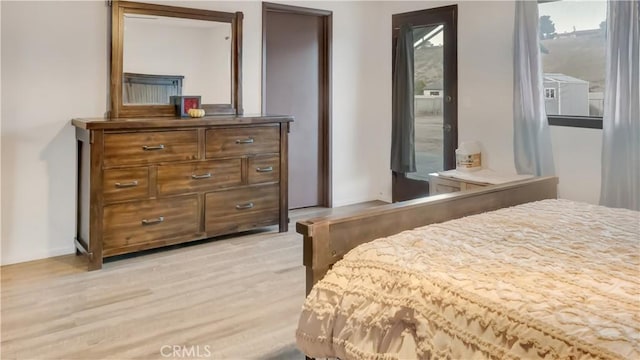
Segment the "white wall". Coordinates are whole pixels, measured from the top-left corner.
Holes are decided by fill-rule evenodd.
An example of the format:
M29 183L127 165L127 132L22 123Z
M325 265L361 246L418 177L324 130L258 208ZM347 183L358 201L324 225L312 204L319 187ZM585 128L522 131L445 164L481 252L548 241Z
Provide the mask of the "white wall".
M108 109L109 9L101 2L13 2L1 1L2 103L1 115L2 265L74 252L75 219L76 154L74 132L68 121L75 117L101 117ZM438 6L452 2L288 2L295 5L333 10L333 118L332 141L334 206L376 199L389 201L391 197L391 180L389 166L391 99L391 14ZM483 160L491 169L514 172L512 148L512 64L513 2L463 2L459 3L459 140L476 139L484 144ZM572 162L577 148L599 165L599 133L588 129L552 129L557 165L561 179L560 195L590 201L598 197L599 167L590 168L587 173L579 172L580 164ZM258 113L261 108L261 3L256 1L220 2L166 2L165 4L244 13L243 50L243 100L246 113ZM492 92L486 92L487 84L491 84Z
M70 118L78 116L102 116L107 107L107 72L109 48L106 30L108 15L103 2L2 2L1 34L2 60L2 122L1 126L2 166L2 260L3 264L69 253L73 251L73 238L75 226L75 137L73 128L69 124Z
M231 23L213 23L208 21L189 19L189 23L177 22L170 22L126 17L125 22L125 29L123 43L123 72L162 75L184 75L182 95L199 95L203 104L222 104L231 102ZM216 24L215 26L193 25L202 23Z
M558 196L562 198L598 204L600 195L601 169L602 130L570 127L551 126L551 135L556 173L560 180Z
M333 11L332 63L333 67L332 158L333 205L338 206L376 199L391 201L391 174L389 169L391 138L391 18L393 14L454 4L458 4L458 59L459 141L478 140L483 144L483 164L497 171L514 174L512 106L513 78L513 49L514 3L508 1L285 1L281 3ZM600 172L601 130L552 127L552 137L557 173L561 178L559 196L571 199L596 203L599 196ZM258 2L255 7L245 8L245 28L252 25L260 35L261 19L247 20L261 15L261 6ZM589 160L590 166L576 166L579 162L569 160L575 157L577 148ZM260 62L260 44L257 38L257 63ZM491 91L486 91L487 84L491 84Z
M515 173L512 139L513 126L512 121L512 44L514 3L503 1L461 1L422 2L404 1L402 2L384 2L385 15L380 21L380 26L386 29L387 34L384 41L378 43L379 55L387 58L383 68L375 72L387 78L386 95L378 111L388 119L391 115L391 15L393 14L449 5L458 4L458 108L459 142L470 140L478 140L483 144L483 166L502 172ZM387 120L382 120L386 122L385 131L389 134L391 123ZM487 91L488 83L492 91Z
M2 135L0 138L0 204L2 204L2 145ZM2 244L2 206L0 206L0 245ZM1 57L2 52L1 45L0 47L0 83L2 78L2 70L1 72L2 64L2 55ZM0 131L2 128L2 101L0 101ZM1 260L2 258L2 246L0 246L0 260L0 264L2 264ZM2 7L0 4L0 20L2 17ZM0 100L2 97L2 86L0 86ZM0 30L0 38L1 36L1 28ZM1 130L0 134L1 135Z
M167 1L141 0L140 2L152 3L173 6L177 6L210 10L229 12L243 12L244 16L243 25L243 66L242 70L243 82L243 106L246 114L253 114L260 113L261 109L261 70L262 62L261 58L262 40L262 23L261 2L252 0L246 1Z
M382 8L377 2L340 2L306 1L304 2L282 2L289 4L333 11L332 68L332 158L332 199L334 207L376 199L391 200L391 181L389 168L390 130L390 114L379 113L379 103L391 103L390 84L391 70L384 67L390 63L390 26L386 27L378 22L383 15Z
M2 248L1 263L8 264L74 252L76 165L75 132L69 121L75 117L102 117L108 109L109 65L109 9L103 1L63 1L22 2L2 1L1 35L2 59L2 109L1 140L2 152ZM223 11L248 9L245 39L245 108L252 113L260 110L260 22L259 3L206 3Z
M381 7L382 17L376 21L384 32L378 41L369 43L370 58L378 58L378 68L371 67L369 76L377 76L385 94L370 103L377 105L370 112L379 115L375 118L380 131L374 138L380 142L379 150L370 159L381 158L386 168L376 168L374 173L382 179L387 168L391 126L390 122L391 110L391 14L406 12L454 4L458 5L458 106L459 142L476 139L482 143L483 166L505 173L515 173L513 150L513 98L513 49L514 3L509 1L459 1L425 2L405 1L376 3ZM598 203L600 186L601 142L601 130L560 127L552 126L551 130L556 172L560 178L559 197L594 203ZM390 181L383 181L380 198L389 201L391 188Z

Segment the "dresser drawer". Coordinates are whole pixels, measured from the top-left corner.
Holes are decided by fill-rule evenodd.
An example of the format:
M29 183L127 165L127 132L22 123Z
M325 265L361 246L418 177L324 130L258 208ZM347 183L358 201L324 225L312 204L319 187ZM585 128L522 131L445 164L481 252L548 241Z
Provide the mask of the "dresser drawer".
M271 182L278 182L280 175L280 159L278 155L270 155L266 156L259 156L248 158L248 183L253 184Z
M273 126L260 126L258 127L236 128L212 129L206 131L206 158L234 156L265 153L279 153L280 141L279 127Z
M125 200L146 199L149 195L148 168L119 169L108 169L103 172L103 194L105 202L109 202Z
M269 185L215 192L206 194L205 227L206 232L211 235L216 234L223 234L252 229L258 227L270 225L278 223L279 219L279 185Z
M461 190L460 187L452 186L441 184L436 183L435 186L435 194L441 194L448 193L457 192Z
M242 184L241 169L241 158L236 159L218 160L177 165L164 165L158 167L158 195L168 195L213 190L217 188L233 186Z
M127 133L105 134L104 139L104 166L139 165L169 161L175 161L192 160L197 158L198 150L197 130L184 130L182 131L144 132L134 133Z
M475 184L471 183L467 183L463 182L462 184L461 182L461 190L470 190L474 189L483 188L487 186L485 185Z
M103 244L105 251L105 255L109 255L111 250L132 245L143 244L174 237L198 234L199 226L198 200L196 195L168 199L143 201L105 206L103 220Z

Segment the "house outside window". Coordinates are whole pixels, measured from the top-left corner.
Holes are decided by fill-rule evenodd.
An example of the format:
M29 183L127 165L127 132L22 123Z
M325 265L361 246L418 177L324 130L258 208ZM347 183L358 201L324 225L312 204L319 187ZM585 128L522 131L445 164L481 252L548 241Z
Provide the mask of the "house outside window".
M586 120L590 128L595 119L601 125L604 103L606 56L605 50L606 42L606 1L600 0L593 1L579 0L563 0L559 1L538 1L539 17L539 36L543 71L545 107L551 125L561 125L578 126ZM571 124L570 120L575 120L576 124ZM554 124L559 119L563 121Z

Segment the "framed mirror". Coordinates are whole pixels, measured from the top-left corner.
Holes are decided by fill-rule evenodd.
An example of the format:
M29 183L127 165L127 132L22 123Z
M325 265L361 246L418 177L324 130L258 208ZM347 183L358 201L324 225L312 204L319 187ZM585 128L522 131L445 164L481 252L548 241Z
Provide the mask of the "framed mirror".
M123 1L114 1L112 7L111 92L111 118L176 116L176 105L182 98L199 99L198 107L205 109L206 115L225 114L242 114L241 84L242 46L242 27L243 13L232 13Z

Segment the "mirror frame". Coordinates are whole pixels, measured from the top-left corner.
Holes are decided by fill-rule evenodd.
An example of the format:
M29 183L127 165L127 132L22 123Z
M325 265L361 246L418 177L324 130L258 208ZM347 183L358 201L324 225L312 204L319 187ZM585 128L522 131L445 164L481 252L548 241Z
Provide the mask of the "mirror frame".
M162 16L231 23L231 104L201 104L207 115L236 114L242 114L242 30L243 12L234 13L170 6L124 1L114 1L112 5L111 32L111 82L110 86L111 102L110 118L145 117L176 117L174 105L125 105L122 101L124 13Z

